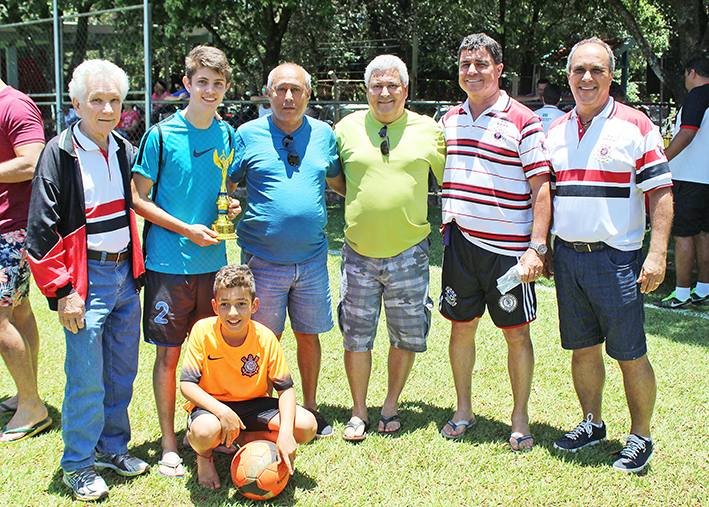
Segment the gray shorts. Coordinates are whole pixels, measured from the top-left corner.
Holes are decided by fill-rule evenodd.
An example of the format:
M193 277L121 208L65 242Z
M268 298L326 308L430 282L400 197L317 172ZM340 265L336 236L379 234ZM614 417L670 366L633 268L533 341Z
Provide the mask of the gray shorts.
M429 333L433 303L429 295L429 266L428 251L429 241L427 238L396 256L385 258L374 258L360 255L345 243L342 249L342 260L340 282L340 298L338 306L338 318L345 349L352 352L372 351L383 300L391 346L407 351L422 352L426 350L426 339Z

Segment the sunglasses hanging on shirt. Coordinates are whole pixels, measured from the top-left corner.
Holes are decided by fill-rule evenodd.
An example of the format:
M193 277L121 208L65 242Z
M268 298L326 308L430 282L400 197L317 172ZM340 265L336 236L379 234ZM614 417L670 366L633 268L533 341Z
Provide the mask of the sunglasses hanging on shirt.
M379 132L379 136L383 139L380 145L380 150L383 156L389 156L390 150L390 146L389 139L387 133L387 125L384 125Z
M294 148L294 139L291 135L287 135L282 139L282 143L285 148L289 151L287 158L288 163L292 166L298 166L300 162L300 158L297 152Z

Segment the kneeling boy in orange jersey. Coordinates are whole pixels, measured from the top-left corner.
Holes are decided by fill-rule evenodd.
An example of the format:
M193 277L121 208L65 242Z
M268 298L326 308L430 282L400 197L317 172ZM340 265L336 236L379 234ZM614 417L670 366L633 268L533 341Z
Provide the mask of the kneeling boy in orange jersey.
M276 442L279 458L284 461L292 475L297 443L306 443L314 438L317 427L315 417L308 411L297 405L293 382L280 345L274 334L260 323L251 320L251 316L258 308L253 275L247 266L230 265L221 269L215 277L213 307L217 316L199 320L191 330L187 352L183 362L180 383L182 393L188 401L184 407L189 413L187 438L197 455L199 485L216 490L221 484L212 460L213 449L223 442L228 447L239 437L237 442L242 444L255 439L267 439ZM269 379L279 395L278 399L269 397L267 393Z

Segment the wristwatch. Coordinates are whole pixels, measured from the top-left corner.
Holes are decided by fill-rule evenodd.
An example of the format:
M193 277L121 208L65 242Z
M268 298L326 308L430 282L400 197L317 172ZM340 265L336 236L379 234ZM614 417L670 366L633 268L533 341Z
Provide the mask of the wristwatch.
M542 259L544 258L548 250L548 247L544 244L534 243L530 243L529 248L533 249Z

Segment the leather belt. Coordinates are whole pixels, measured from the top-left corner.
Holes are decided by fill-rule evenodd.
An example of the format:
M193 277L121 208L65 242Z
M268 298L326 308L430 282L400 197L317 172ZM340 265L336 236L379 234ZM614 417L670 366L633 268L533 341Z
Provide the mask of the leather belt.
M93 260L105 261L110 262L119 262L125 260L129 258L130 254L128 250L122 252L116 253L109 253L97 251L89 250L87 252L87 258Z
M572 249L580 253L586 253L603 250L609 246L602 242L591 243L577 242L569 242L562 239L558 238L561 243L567 247Z

